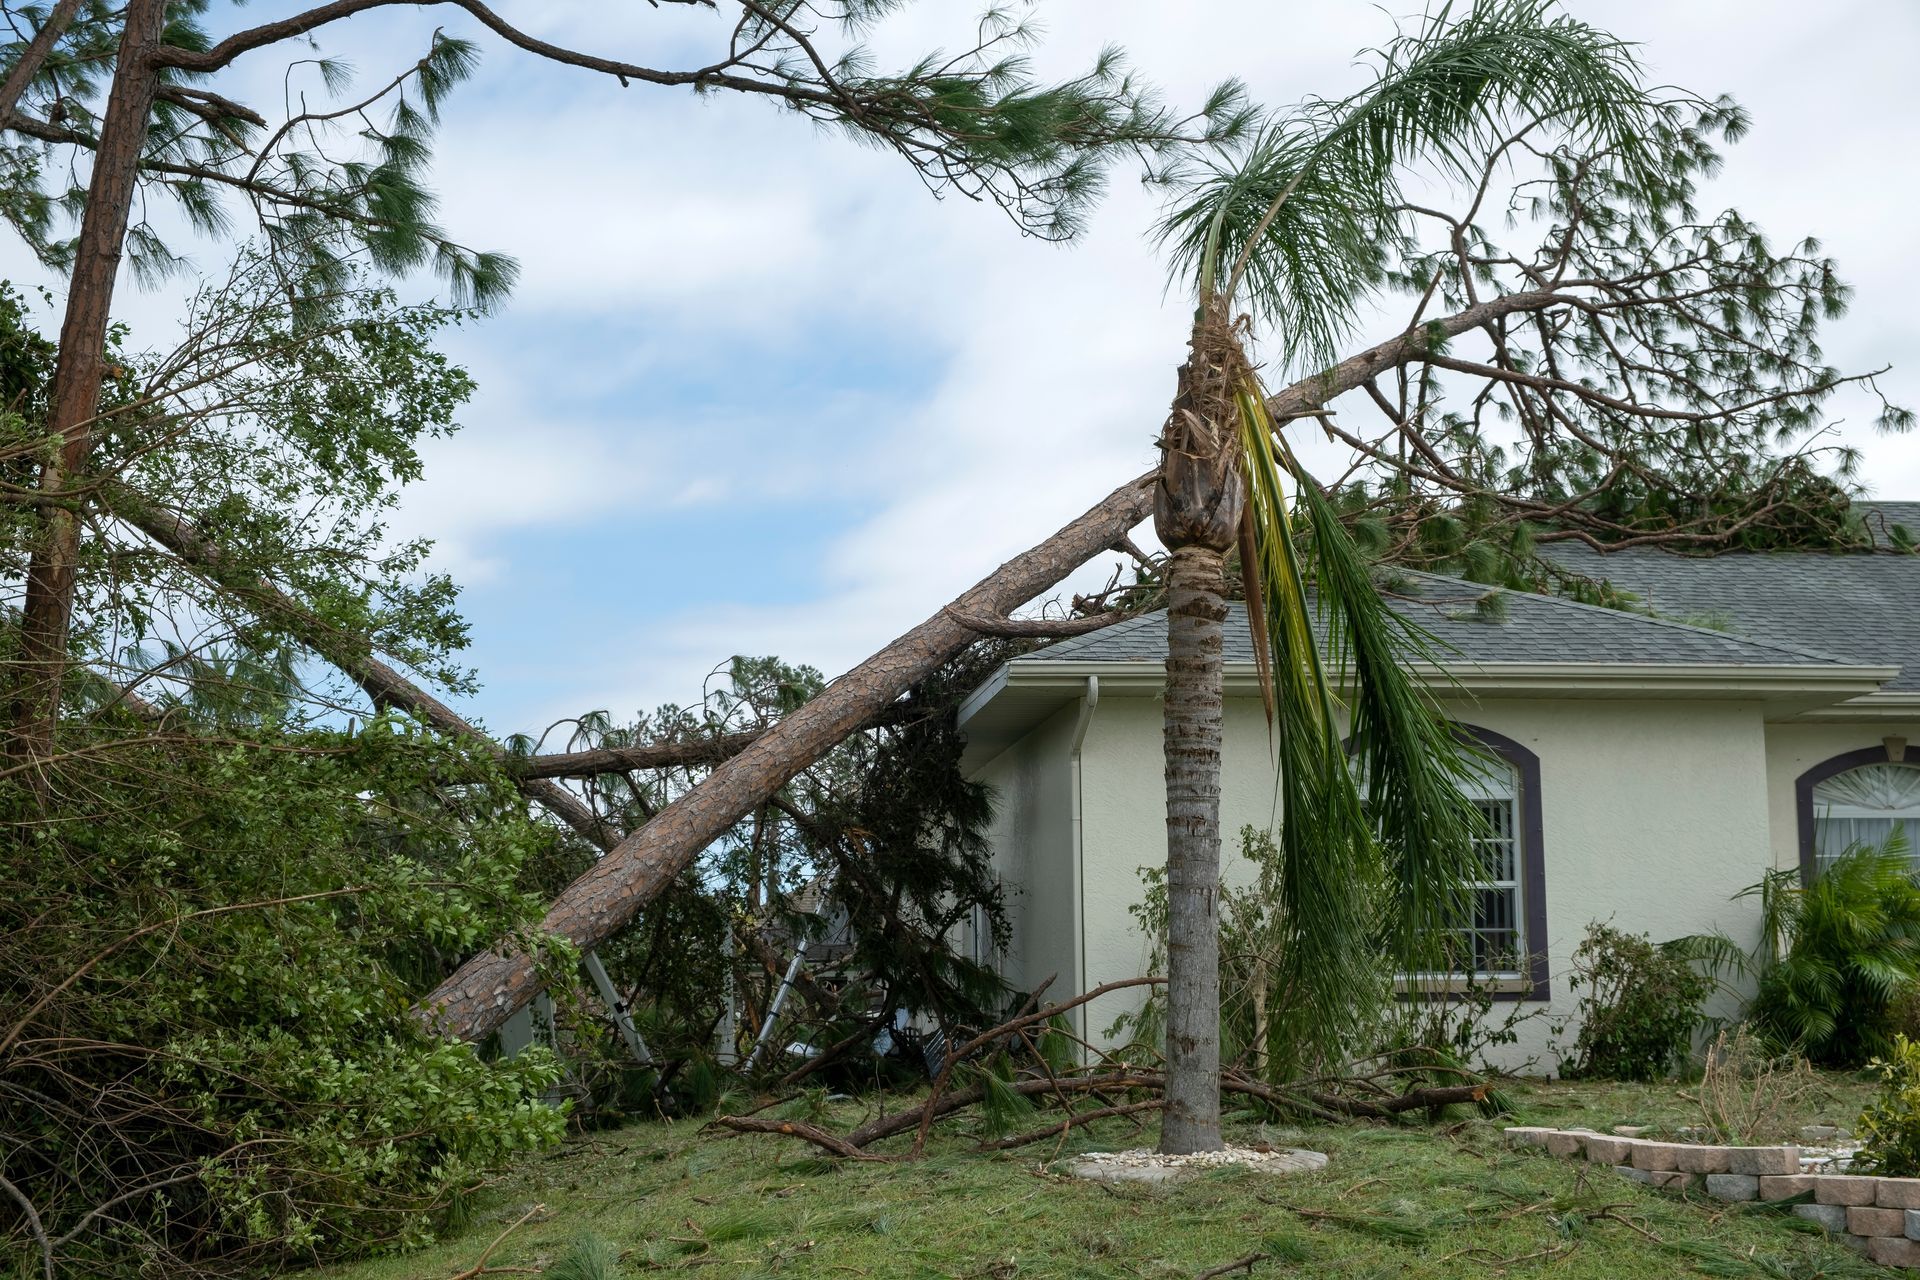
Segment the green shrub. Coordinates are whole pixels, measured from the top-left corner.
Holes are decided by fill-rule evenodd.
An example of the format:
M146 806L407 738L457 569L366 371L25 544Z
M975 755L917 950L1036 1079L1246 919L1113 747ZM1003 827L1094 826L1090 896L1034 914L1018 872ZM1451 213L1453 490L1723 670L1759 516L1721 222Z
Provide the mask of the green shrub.
M1898 1006L1920 978L1920 889L1914 884L1904 842L1897 834L1884 848L1855 848L1831 863L1811 886L1802 887L1795 872L1777 872L1752 891L1763 899L1764 935L1770 945L1759 967L1757 990L1747 1014L1759 1032L1780 1049L1797 1048L1818 1065L1853 1069L1892 1052Z
M204 1270L273 1267L419 1243L503 1157L559 1138L566 1115L540 1101L560 1075L550 1053L494 1062L428 1031L412 1006L462 956L531 919L537 907L516 885L528 852L546 839L479 750L441 742L384 717L350 732L257 733L260 746L151 736L76 761L42 811L29 796L0 789L0 817L34 814L0 850L0 1173L18 1192L0 1212L0 1236L19 1197L34 1204L62 1273L188 1275Z
M1575 990L1586 988L1578 1006L1583 1021L1572 1054L1562 1073L1569 1077L1641 1081L1665 1078L1685 1060L1701 1017L1699 1008L1713 989L1713 980L1693 969L1680 948L1655 944L1643 935L1636 936L1595 921L1574 954L1570 983Z
M1880 1078L1880 1093L1864 1110L1855 1129L1864 1144L1853 1160L1855 1170L1902 1178L1920 1177L1920 1045L1897 1033L1886 1058L1876 1058L1870 1065Z

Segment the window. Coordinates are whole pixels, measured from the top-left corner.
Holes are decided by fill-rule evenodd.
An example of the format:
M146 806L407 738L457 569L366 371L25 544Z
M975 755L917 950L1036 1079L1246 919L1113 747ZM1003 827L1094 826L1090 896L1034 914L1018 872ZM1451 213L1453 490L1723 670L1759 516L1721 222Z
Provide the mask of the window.
M1513 765L1498 759L1478 762L1473 779L1463 782L1463 789L1483 818L1483 831L1475 838L1479 878L1473 883L1474 915L1472 922L1459 930L1456 969L1477 977L1517 978L1522 975L1527 950L1523 910L1522 855L1519 818L1519 779Z
M1884 845L1896 829L1904 833L1910 855L1920 846L1920 768L1902 763L1871 763L1833 774L1814 783L1811 790L1814 825L1815 873L1853 847Z
M1475 841L1479 874L1472 883L1473 917L1453 931L1451 974L1408 975L1400 985L1410 995L1437 985L1443 991L1463 986L1467 978L1490 989L1496 999L1545 1001L1551 998L1546 958L1547 938L1539 758L1523 744L1491 731L1463 725L1456 730L1462 741L1481 750L1473 774L1462 782L1462 789L1485 821Z
M1854 845L1883 843L1898 827L1908 838L1910 855L1920 867L1920 756L1910 760L1907 741L1889 736L1881 744L1836 755L1810 768L1796 779L1795 796L1802 881L1810 884L1821 869Z

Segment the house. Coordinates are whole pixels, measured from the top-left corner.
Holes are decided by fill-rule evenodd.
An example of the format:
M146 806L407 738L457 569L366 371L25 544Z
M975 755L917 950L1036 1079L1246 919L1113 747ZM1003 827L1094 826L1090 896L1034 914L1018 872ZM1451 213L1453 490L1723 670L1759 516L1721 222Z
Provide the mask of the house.
M1894 554L1737 554L1698 559L1647 548L1602 554L1574 544L1554 544L1559 562L1637 594L1655 617L1504 590L1495 609L1482 606L1487 588L1430 574L1406 574L1390 601L1445 645L1445 670L1414 668L1455 719L1503 765L1472 788L1489 825L1491 879L1473 930L1483 987L1548 1016L1526 1020L1501 1065L1553 1069L1549 1029L1575 1013L1568 964L1589 923L1598 920L1659 940L1718 929L1745 943L1757 938L1758 903L1734 896L1771 868L1800 868L1805 876L1854 840L1881 840L1894 824L1920 824L1920 557ZM1049 997L1064 998L1143 971L1148 949L1128 909L1142 898L1141 868L1165 862L1161 729L1165 615L1156 612L1052 645L1004 664L960 707L968 773L996 787L999 804L991 841L1008 892L1013 940L997 961L1011 984L1027 989L1054 975ZM1237 604L1227 625L1222 825L1227 879L1251 878L1232 833L1276 821L1275 777L1244 612ZM1083 1008L1078 1029L1094 1041L1139 996L1129 989ZM1881 504L1879 511L1920 530L1920 504Z

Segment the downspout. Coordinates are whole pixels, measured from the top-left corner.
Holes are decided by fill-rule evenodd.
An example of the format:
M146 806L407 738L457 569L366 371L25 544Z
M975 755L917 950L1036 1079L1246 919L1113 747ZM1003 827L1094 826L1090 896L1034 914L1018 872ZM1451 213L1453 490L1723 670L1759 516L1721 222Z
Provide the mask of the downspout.
M1070 749L1071 831L1074 883L1073 901L1075 940L1073 987L1072 995L1077 997L1087 990L1087 948L1085 906L1085 869L1082 792L1082 745L1099 700L1099 678L1090 674L1086 678ZM1086 1025L1088 1006L1082 1003L1073 1013L1081 1041L1089 1040Z

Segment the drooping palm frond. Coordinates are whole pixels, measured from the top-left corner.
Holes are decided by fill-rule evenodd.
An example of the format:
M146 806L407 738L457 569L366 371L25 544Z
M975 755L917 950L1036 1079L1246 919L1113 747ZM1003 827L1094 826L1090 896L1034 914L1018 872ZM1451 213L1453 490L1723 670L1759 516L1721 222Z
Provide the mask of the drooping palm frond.
M1282 988L1293 993L1291 1040L1300 1055L1321 1056L1348 1042L1384 993L1380 977L1381 943L1397 972L1410 975L1442 969L1446 938L1472 918L1473 835L1482 819L1460 791L1469 753L1438 706L1402 664L1436 657L1429 637L1383 602L1366 563L1331 506L1272 424L1258 380L1249 374L1238 400L1252 526L1259 534L1246 548L1249 609L1272 646L1272 695L1282 808L1280 896L1285 904ZM1343 741L1339 710L1349 712Z
M1308 577L1290 526L1286 471L1258 383L1249 375L1237 398L1255 540L1242 550L1250 616L1259 618L1272 652L1270 702L1282 813L1277 891L1283 905L1278 989L1288 993L1286 1034L1271 1046L1281 1069L1307 1067L1346 1044L1380 999L1371 887L1380 883L1378 847L1342 747L1337 699L1314 632Z
M1344 100L1314 100L1251 134L1245 145L1173 178L1180 192L1157 227L1175 277L1250 310L1272 333L1285 363L1319 365L1347 335L1360 303L1381 282L1387 261L1410 233L1400 177L1408 165L1427 164L1454 178L1468 174L1512 133L1534 122L1552 126L1577 143L1616 155L1629 170L1652 164L1647 142L1657 116L1672 109L1643 86L1632 46L1555 10L1555 0L1480 0L1457 19L1448 4L1378 51L1374 83Z
M1284 455L1297 474L1301 508L1310 515L1316 586L1330 636L1330 659L1344 673L1350 717L1347 755L1363 783L1366 817L1382 843L1389 904L1385 933L1389 952L1405 974L1439 971L1452 962L1443 954L1447 940L1473 920L1472 880L1489 878L1477 865L1471 837L1482 829L1485 820L1461 791L1461 780L1472 775L1479 752L1461 740L1450 718L1407 669L1408 662L1438 668L1444 655L1428 633L1386 605L1363 555L1350 539L1331 502L1288 450Z

